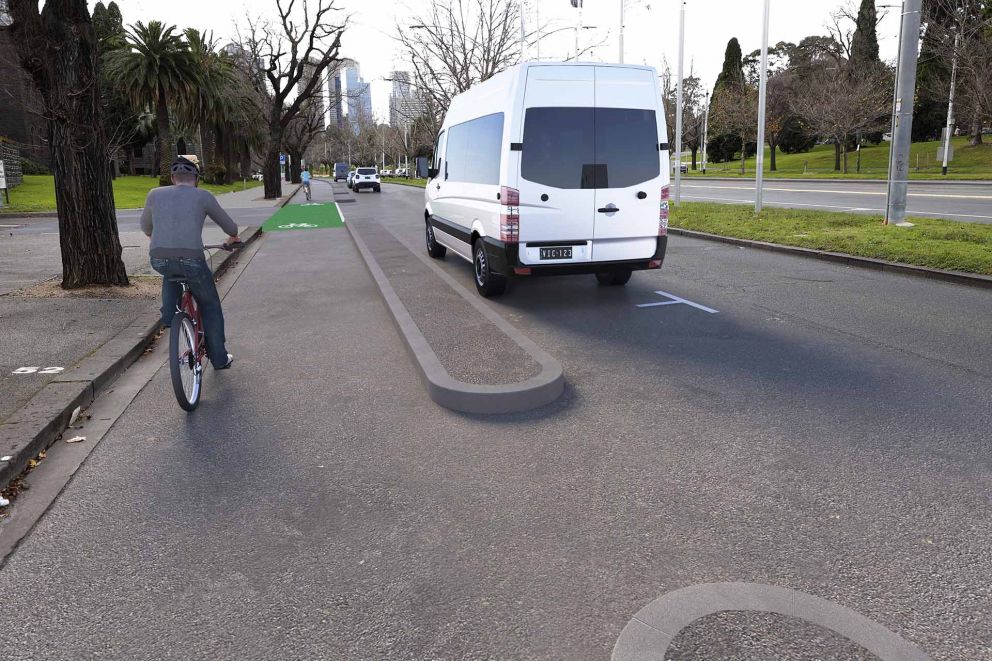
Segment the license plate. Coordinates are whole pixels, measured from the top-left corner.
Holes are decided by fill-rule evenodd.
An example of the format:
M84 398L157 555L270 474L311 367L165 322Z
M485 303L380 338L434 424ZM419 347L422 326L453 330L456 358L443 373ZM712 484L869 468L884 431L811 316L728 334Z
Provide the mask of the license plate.
M541 260L547 260L572 259L572 247L551 247L545 248L543 247L538 250L540 251L539 256Z

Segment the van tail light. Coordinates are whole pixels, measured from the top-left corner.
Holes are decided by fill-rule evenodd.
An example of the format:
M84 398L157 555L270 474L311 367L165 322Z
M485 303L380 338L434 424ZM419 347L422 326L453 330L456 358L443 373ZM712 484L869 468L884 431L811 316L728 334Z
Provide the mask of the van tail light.
M505 243L519 243L519 190L504 186L500 190L500 200L502 207L500 219L500 240Z
M668 230L669 212L670 186L666 185L661 188L661 197L659 211L659 217L658 236L667 236Z

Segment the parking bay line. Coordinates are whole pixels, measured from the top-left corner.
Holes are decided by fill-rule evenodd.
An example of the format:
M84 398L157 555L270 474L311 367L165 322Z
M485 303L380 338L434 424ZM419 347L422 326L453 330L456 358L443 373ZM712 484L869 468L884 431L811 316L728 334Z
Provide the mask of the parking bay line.
M679 304L685 304L711 314L715 314L719 311L702 305L663 291L655 291L656 294L672 299L668 301L641 304L637 304L636 307L641 308L654 307Z

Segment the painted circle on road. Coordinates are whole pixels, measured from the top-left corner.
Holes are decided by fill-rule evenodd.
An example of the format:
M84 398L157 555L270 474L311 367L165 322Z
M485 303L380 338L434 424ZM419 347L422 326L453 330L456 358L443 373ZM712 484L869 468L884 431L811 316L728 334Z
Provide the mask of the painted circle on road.
M653 601L636 613L622 631L613 650L611 661L640 661L650 659L664 659L670 643L680 631L699 618L724 611L754 611L769 612L801 619L832 631L860 645L884 661L931 661L930 657L917 647L870 619L851 609L818 597L787 588L753 583L733 582L700 584L669 592Z

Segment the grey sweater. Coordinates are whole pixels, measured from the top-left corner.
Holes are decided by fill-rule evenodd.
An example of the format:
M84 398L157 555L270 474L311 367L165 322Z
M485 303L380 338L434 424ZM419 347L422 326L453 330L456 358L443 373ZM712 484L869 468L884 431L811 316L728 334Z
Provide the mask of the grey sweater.
M202 230L207 215L230 236L238 235L238 226L220 206L215 197L208 191L188 185L172 185L151 190L148 195L141 218L141 229L151 239L149 256L159 258L181 257L190 258L203 258Z

